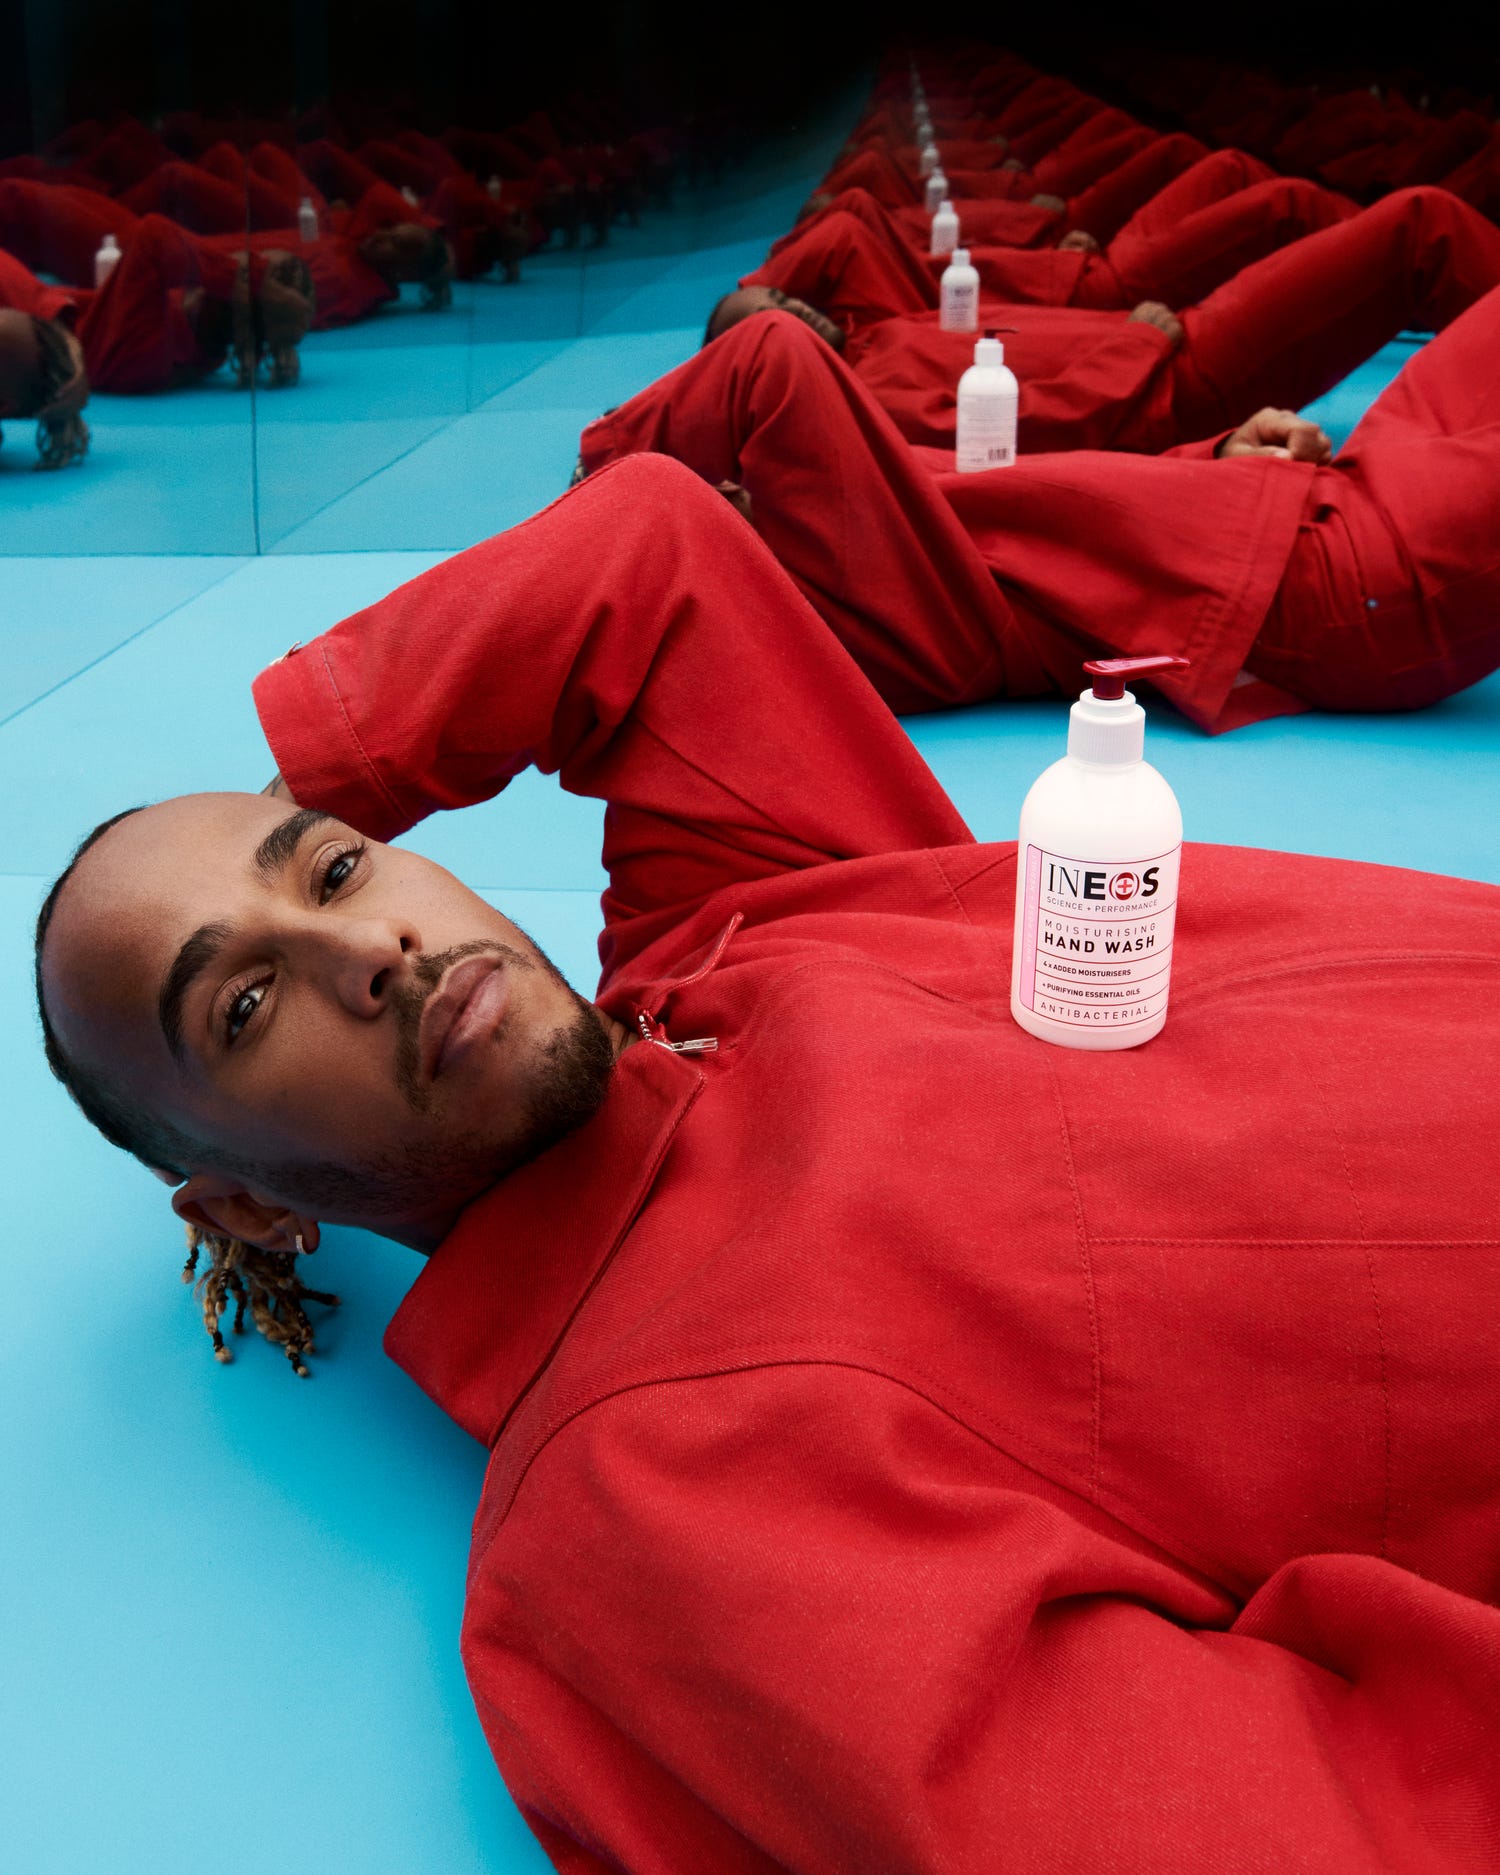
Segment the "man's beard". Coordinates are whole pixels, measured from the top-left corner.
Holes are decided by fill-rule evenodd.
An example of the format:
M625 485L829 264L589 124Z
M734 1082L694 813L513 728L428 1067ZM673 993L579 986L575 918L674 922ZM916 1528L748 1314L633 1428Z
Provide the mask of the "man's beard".
M572 1018L553 1034L539 1053L513 1128L502 1142L480 1127L426 1142L352 1166L330 1162L290 1162L274 1167L238 1168L266 1181L311 1214L333 1221L396 1219L430 1209L435 1200L451 1198L457 1209L591 1119L603 1102L614 1063L614 1049L598 1010L573 989L540 950L533 957L496 942L475 942L420 960L412 973L422 988L398 992L395 1079L412 1110L424 1114L430 1107L430 1091L421 1084L418 1069L420 1011L450 965L471 955L492 954L503 959L506 970L546 972L571 998Z

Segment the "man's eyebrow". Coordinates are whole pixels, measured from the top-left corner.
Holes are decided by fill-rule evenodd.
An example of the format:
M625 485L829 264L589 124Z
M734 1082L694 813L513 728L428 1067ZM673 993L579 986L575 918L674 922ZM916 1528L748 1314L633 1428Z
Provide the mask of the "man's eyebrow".
M251 859L254 868L268 885L276 884L295 854L304 836L315 827L334 821L333 815L314 809L297 809L270 832L255 849Z
M173 1057L181 1057L183 1016L187 993L198 976L208 968L234 935L233 927L222 922L202 925L182 944L163 980L158 999L158 1020ZM298 809L272 829L253 851L252 866L267 884L275 884L287 868L306 834L316 827L334 820L333 816L319 810Z
M170 1050L175 1058L181 1058L183 1013L188 990L199 974L208 968L234 934L231 925L220 923L200 926L181 946L163 981L158 1000L159 1023Z

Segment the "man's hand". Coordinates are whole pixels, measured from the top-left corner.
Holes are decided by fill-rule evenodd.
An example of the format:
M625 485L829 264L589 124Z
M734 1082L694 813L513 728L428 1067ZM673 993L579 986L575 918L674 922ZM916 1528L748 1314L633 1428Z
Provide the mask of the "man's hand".
M1265 407L1250 418L1221 443L1215 453L1222 458L1251 455L1260 455L1287 460L1306 461L1321 464L1331 461L1333 454L1331 440L1319 426L1289 410Z
M1001 165L1002 170L1018 172L1022 171L1027 167L1024 163L1013 157L1008 157Z
M753 529L755 525L751 497L748 490L742 485L726 480L715 485L715 492L719 492Z
M1182 341L1184 330L1181 322L1170 308L1160 302L1147 300L1138 304L1127 317L1129 321L1149 324L1166 334L1174 349Z
M1030 204L1058 214L1065 213L1068 206L1066 200L1054 194L1044 192L1035 194L1030 199Z
M1100 243L1093 235L1082 229L1075 229L1065 234L1058 243L1058 249L1066 251L1096 252L1100 250Z

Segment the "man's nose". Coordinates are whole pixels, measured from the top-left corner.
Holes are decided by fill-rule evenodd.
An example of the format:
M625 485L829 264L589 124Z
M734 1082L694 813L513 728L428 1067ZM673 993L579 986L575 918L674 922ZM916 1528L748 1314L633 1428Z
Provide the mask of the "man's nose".
M367 1018L377 1016L385 1008L394 990L406 981L420 947L416 933L393 919L369 919L351 920L328 934L332 986L340 1002L354 1015Z

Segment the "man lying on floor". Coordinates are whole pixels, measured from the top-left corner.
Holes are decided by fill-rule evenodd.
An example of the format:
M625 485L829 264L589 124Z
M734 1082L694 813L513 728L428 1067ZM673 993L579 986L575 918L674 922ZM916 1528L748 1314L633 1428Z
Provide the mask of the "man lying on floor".
M1324 394L1405 329L1440 330L1500 282L1500 229L1454 197L1428 189L1405 191L1244 267L1203 301L1180 312L1148 300L1130 312L982 302L980 326L1005 330L1006 357L1020 379L1018 446L1026 453L1106 447L1152 453L1240 424L1267 403L1298 408ZM842 356L910 443L953 447L957 383L974 356L974 333L943 332L936 312L901 315L844 329L823 311L772 287L752 286L729 293L714 305L704 337L710 342L747 318L780 308L801 318Z
M1226 434L1151 457L1089 450L1018 458L1012 466L958 475L951 451L910 446L825 340L785 309L749 317L581 434L582 473L628 454L649 450L679 458L713 486L742 491L757 530L894 710L908 711L1075 691L1082 658L1166 651L1192 661L1158 679L1161 691L1199 726L1216 732L1300 709L1410 709L1434 703L1500 665L1500 568L1492 549L1500 524L1500 402L1490 365L1500 340L1500 288L1487 294L1412 357L1367 413L1334 463L1327 437L1291 412L1267 408Z
M647 456L602 471L534 519L432 570L263 672L256 697L286 799L227 794L173 799L108 824L53 889L38 925L38 979L51 1062L97 1125L165 1178L221 1267L254 1275L273 1336L295 1329L297 1256L328 1222L378 1230L429 1256L387 1334L389 1352L492 1453L476 1527L463 1648L476 1702L507 1784L559 1870L749 1871L1045 1871L1471 1870L1490 1865L1500 1834L1499 1246L1491 1224L1500 1103L1500 896L1480 884L1250 850L1189 848L1167 1030L1128 1055L1054 1050L1008 1018L1015 847L976 844L886 707L749 526L686 468ZM386 843L429 813L489 798L531 762L607 803L602 986L584 1003L516 926L432 862Z

